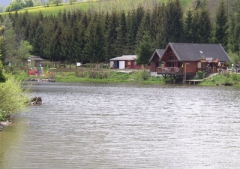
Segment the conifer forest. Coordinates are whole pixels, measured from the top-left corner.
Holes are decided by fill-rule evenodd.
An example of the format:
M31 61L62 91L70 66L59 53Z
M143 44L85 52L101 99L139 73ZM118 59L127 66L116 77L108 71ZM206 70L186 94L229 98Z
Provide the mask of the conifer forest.
M96 10L90 9L86 11L82 10L66 10L61 11L56 15L44 15L40 10L37 15L33 15L27 12L22 13L14 12L1 17L0 23L5 26L2 32L3 38L2 49L3 61L6 62L17 56L16 52L23 40L26 44L24 46L31 45L31 54L53 61L68 62L78 62L89 63L109 62L109 59L126 54L136 54L144 44L154 52L155 49L165 49L169 42L180 43L221 43L225 50L236 55L235 62L239 61L240 47L240 0L232 0L229 9L231 10L226 9L225 1L219 3L213 20L210 16L210 12L206 3L194 3L192 7L184 10L179 0L170 0L165 3L156 2L153 8L145 8L141 6L128 11L120 11L116 10L108 11ZM201 2L201 0L196 1Z

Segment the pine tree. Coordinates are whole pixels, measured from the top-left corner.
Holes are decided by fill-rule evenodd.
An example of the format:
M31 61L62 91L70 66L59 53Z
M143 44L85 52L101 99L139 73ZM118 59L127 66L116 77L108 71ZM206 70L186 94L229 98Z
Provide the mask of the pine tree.
M84 50L86 42L86 33L88 20L87 15L83 15L83 16L80 21L75 24L74 27L75 36L76 40L73 42L74 44L73 46L75 50L76 58L77 61L81 61L82 65L85 61L84 54Z
M209 13L206 7L205 7L200 11L199 26L198 32L199 34L199 42L202 43L209 43L211 40L212 28L211 24L210 17Z
M127 33L126 16L124 11L122 11L119 18L119 23L117 29L116 27L117 33L117 38L115 42L115 44L117 52L116 54L119 55L126 54L126 50L127 38L126 40Z
M67 26L65 26L62 30L60 35L59 38L60 46L60 50L59 52L61 56L63 59L64 60L68 60L70 64L73 59L73 56L71 51L73 50L72 47L72 37L71 35L72 29Z
M51 40L51 42L53 45L51 49L51 55L53 60L58 61L64 61L65 59L61 52L61 45L60 40L59 38L62 33L62 27L57 27L57 28Z
M42 52L44 45L45 47L45 42L43 40L44 35L44 31L43 24L38 24L38 25L35 31L34 32L34 37L31 38L31 43L33 47L32 53L37 56L44 56L43 50Z
M190 43L194 42L194 34L195 36L193 25L193 12L189 9L187 12L184 24L184 42Z
M85 50L85 55L90 62L91 63L95 62L99 63L99 62L104 60L106 50L105 45L104 31L104 26L103 22L100 17L95 14L94 14L91 20L87 29L86 36L86 42L84 52Z
M166 41L165 34L165 18L166 20L165 13L165 8L166 8L165 4L161 4L163 5L156 5L153 10L152 13L151 18L152 30L152 34L153 46L158 49L164 49L166 46L168 42Z
M211 42L212 36L211 38L212 32L212 27L210 19L210 15L207 9L207 5L204 0L204 2L200 1L202 0L197 0L196 6L192 8L195 9L193 15L193 22L192 24L194 33L193 40L192 42L197 43L207 43Z
M126 39L127 41L127 45L126 50L128 54L134 53L136 38L136 36L138 28L137 24L138 25L136 16L136 12L134 9L133 11L128 13L127 18L127 35Z
M170 0L167 4L166 8L165 31L166 37L168 42L181 42L183 39L183 13L181 5L179 0L173 0L175 1Z
M228 20L226 12L225 5L224 1L222 0L219 6L216 16L216 22L215 39L215 43L221 43L226 49L228 42L228 37L227 33L228 25Z
M229 49L233 51L231 52L240 52L240 22L239 24L240 18L240 1L238 0L233 0L231 7L231 11L229 17L229 30L228 28L229 36Z
M115 45L116 41L118 35L117 30L119 20L119 16L118 16L116 11L112 11L112 13L106 19L106 50L106 56L105 60L107 61L111 58L112 58L117 55L117 50Z
M152 54L154 50L152 46L152 41L150 35L148 31L145 31L142 38L137 45L136 52L137 56L138 56L137 60L137 64L139 65L141 64L145 65L149 63L149 59L150 59Z
M151 29L152 31L151 24L151 17L149 9L146 13L145 11L145 14L138 29L138 31L136 37L136 44L138 44L142 39L145 32L148 32L151 37L152 32Z
M201 25L200 21L199 17L200 19L200 12L201 11L197 10L193 12L193 17L192 28L193 32L192 41L190 42L195 43L200 43L199 36L200 36L199 33L199 29Z

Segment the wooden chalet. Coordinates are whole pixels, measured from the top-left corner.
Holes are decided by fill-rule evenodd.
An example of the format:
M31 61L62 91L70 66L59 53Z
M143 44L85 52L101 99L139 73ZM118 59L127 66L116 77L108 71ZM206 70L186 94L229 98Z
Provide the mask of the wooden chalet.
M160 61L163 54L165 50L166 49L156 49L151 57L149 63L150 61L150 71L152 72L156 72L156 68L161 66L161 61Z
M152 61L151 65L159 65L156 69L157 74L162 74L165 78L171 76L174 80L179 77L180 77L184 80L191 76L195 76L198 71L208 72L209 73L213 73L217 72L221 69L226 69L225 64L230 61L229 56L220 44L205 44L183 43L169 43L162 55L163 56L158 55L158 51L155 51L150 61ZM150 70L154 70L154 67ZM160 66L160 62L162 65Z

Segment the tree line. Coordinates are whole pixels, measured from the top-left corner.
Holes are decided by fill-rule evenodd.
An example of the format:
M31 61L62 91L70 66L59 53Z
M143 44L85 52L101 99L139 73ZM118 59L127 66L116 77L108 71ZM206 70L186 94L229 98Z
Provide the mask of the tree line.
M211 23L210 15L205 0L196 0L194 4L184 13L179 0L170 0L166 3L158 3L150 10L140 6L130 11L120 11L114 10L110 12L105 12L90 10L86 11L76 10L67 10L61 11L56 15L43 16L41 10L38 15L30 15L27 11L22 14L15 12L14 14L10 13L5 17L0 19L5 27L2 32L4 36L2 47L3 58L5 62L17 56L24 61L24 57L19 56L19 53L9 52L9 50L16 51L22 44L22 50L28 48L32 54L53 61L66 61L73 62L77 61L84 62L108 62L110 58L126 54L139 54L139 64L146 64L151 55L155 49L164 49L169 42L190 43L220 43L225 49L234 53L239 54L240 48L240 23L238 22L240 18L240 0L233 0L231 10L228 15L226 11L226 5L224 1L221 2L216 13L215 23ZM238 62L239 58L237 54L235 60ZM13 40L17 45L13 47Z

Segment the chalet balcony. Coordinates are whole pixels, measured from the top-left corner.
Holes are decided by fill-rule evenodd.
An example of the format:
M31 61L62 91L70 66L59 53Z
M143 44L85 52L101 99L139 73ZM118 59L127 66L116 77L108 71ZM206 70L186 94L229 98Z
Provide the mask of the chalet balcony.
M158 67L156 68L157 74L170 74L179 75L183 74L183 69L179 67Z

